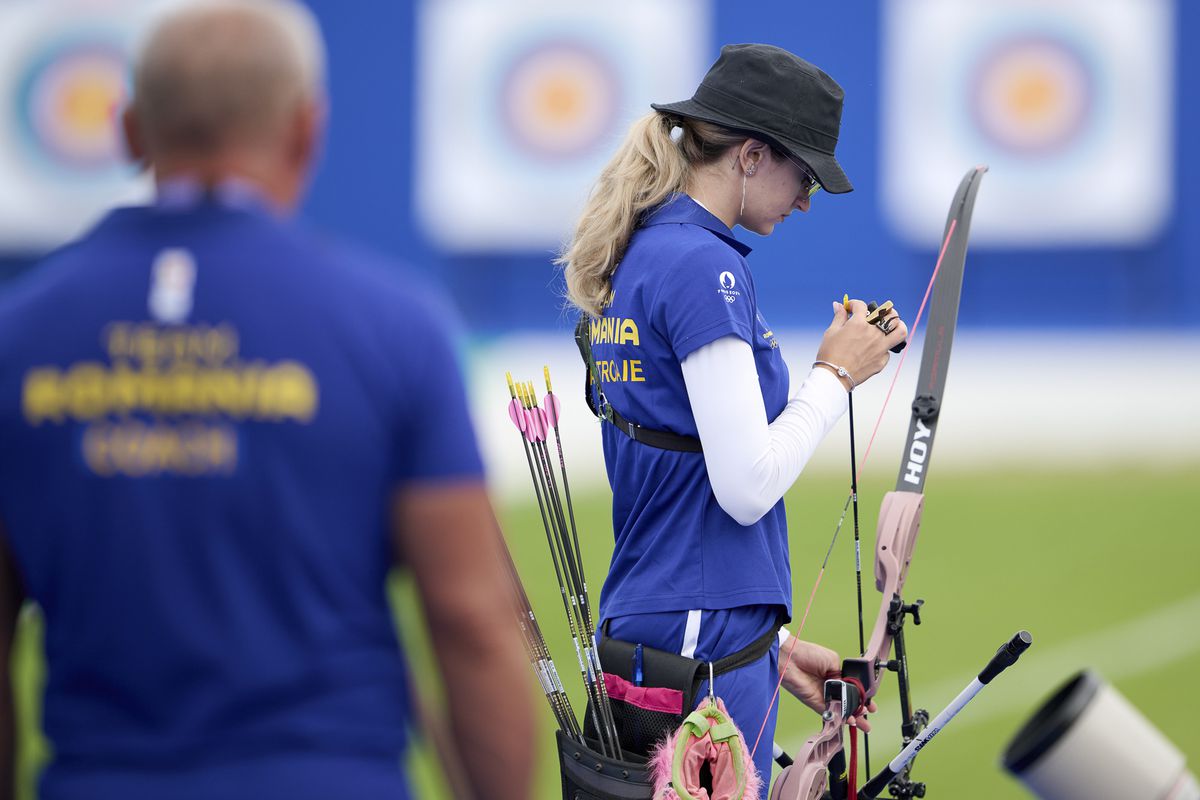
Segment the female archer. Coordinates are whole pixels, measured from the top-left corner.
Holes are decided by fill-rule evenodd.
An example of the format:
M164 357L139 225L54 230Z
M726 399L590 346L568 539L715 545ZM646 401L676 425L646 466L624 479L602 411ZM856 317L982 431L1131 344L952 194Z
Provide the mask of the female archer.
M783 495L798 477L817 445L847 409L847 393L885 367L890 349L904 341L908 330L897 314L871 326L864 302L836 303L809 374L792 381L756 293L746 247L731 232L736 225L765 237L795 209L806 213L818 189L837 195L853 188L834 156L844 92L827 74L785 50L762 44L726 45L691 100L661 105L636 123L601 175L559 263L564 266L570 301L584 313L598 407L615 424L603 426L603 448L613 496L614 554L600 600L601 630L611 638L710 662L744 651L791 616L791 577ZM760 657L715 679L717 693L750 741L763 729L754 759L761 776L768 777L777 706L772 700L779 677L779 638ZM783 684L814 709L822 708L822 680L841 669L836 653L803 641L793 648Z

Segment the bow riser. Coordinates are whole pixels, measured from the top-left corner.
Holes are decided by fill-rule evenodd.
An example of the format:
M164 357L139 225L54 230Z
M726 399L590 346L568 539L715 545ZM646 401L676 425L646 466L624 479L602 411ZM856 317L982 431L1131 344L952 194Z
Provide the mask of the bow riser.
M923 509L924 495L896 491L886 494L882 503L877 531L875 571L877 588L882 594L881 606L865 654L860 658L844 659L843 673L857 678L864 683L867 701L875 696L884 667L892 651L893 636L890 632L889 617L893 598L901 595L919 532Z
M827 785L828 764L843 748L843 729L846 719L841 701L831 701L828 706L823 727L817 734L807 739L796 760L795 764L784 769L773 785L769 796L770 800L819 800Z

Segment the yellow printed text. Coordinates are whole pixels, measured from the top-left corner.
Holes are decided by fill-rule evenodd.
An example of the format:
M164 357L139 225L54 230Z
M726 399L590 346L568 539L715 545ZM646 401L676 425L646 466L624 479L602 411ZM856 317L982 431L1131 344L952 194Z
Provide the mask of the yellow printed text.
M236 468L238 451L236 434L231 426L221 424L185 423L181 425L149 424L131 420L118 423L100 423L87 426L82 439L82 453L85 463L94 474L104 477L124 476L137 478L163 474L190 476L230 474Z
M296 361L282 361L271 364L262 361L238 362L222 366L208 366L177 361L161 371L152 364L77 362L64 370L48 366L31 369L24 377L22 404L25 419L34 426L47 422L61 424L67 419L85 422L98 420L111 415L124 416L139 412L163 416L193 415L208 416L223 415L236 420L282 421L288 419L306 423L313 419L318 405L318 386L309 368Z
M618 361L598 361L597 365L601 382L645 382L646 378L642 369L642 361L637 359Z
M626 318L614 317L602 317L590 321L590 338L593 345L602 343L619 344L617 345L631 344L635 346L640 346L640 338L638 328L634 320Z
M222 323L215 326L203 325L188 327L164 327L151 323L138 323L119 321L105 326L102 339L110 359L114 361L130 360L143 365L160 365L168 363L199 363L214 366L223 364L238 354L239 338L236 330L230 323Z

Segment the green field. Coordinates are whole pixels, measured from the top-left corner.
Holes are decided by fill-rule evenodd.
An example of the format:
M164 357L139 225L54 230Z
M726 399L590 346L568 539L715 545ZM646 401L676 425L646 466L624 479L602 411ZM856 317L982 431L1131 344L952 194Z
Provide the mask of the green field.
M1076 472L934 474L929 483L922 531L907 583L906 600L924 599L923 625L908 632L914 703L936 713L982 667L997 646L1022 627L1034 634L1033 649L982 694L921 753L913 776L928 783L930 798L1022 798L1028 795L997 766L1004 744L1039 701L1077 669L1093 667L1106 677L1200 768L1200 732L1192 724L1197 705L1189 692L1200 663L1200 528L1190 499L1200 484L1200 464L1169 471L1094 469ZM788 497L797 616L809 593L846 497L844 478L806 474ZM571 650L536 508L531 504L500 507L503 527L562 674L568 676ZM846 523L803 636L848 654L857 648L851 527ZM15 664L20 719L22 797L31 798L32 778L46 751L35 730L39 677L37 617L27 620L20 633ZM593 595L603 578L610 549L607 494L595 493L575 498ZM435 704L440 691L423 642L409 588L401 579L395 588L401 627L412 647L423 690ZM871 747L875 769L898 749L898 707L890 674L880 694ZM860 489L865 570L871 570L870 552L880 498L895 477L877 471L866 476ZM776 739L791 751L817 727L817 717L786 696ZM543 703L538 799L558 796L550 714ZM447 798L432 757L419 747L412 757L418 797ZM869 575L863 576L868 630L880 600ZM576 709L583 708L582 686L571 686Z

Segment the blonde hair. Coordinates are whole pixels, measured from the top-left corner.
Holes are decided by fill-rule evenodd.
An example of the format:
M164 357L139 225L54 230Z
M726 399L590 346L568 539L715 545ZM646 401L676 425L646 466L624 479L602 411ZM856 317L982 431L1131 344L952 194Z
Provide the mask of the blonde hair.
M133 104L148 144L156 151L216 152L233 141L269 137L284 117L301 102L319 102L323 96L325 53L316 19L306 7L294 0L193 0L169 11L153 24L140 49L133 72L134 95Z
M731 147L742 144L749 136L712 124L653 111L634 123L621 146L602 171L587 201L572 238L554 263L564 267L569 302L590 316L599 317L610 293L612 278L634 232L646 212L661 204L672 193L685 191L694 167L711 163ZM679 136L672 138L674 128L682 129Z

